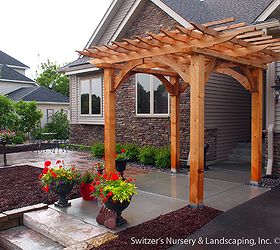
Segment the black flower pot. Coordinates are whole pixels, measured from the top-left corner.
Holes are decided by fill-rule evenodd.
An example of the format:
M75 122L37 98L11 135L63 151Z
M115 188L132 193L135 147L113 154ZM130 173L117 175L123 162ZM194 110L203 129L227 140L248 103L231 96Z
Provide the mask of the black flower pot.
M123 173L126 169L127 160L116 160L116 169L119 173L120 171L120 175L122 176L123 179Z
M111 196L105 204L106 207L110 210L114 212L116 212L117 216L116 221L117 226L120 226L128 222L127 221L127 220L122 217L121 215L124 210L129 206L130 202L131 201L125 201L121 203L122 202L117 201L113 201Z
M68 202L67 198L66 198L68 194L72 191L74 184L66 183L65 184L61 184L57 187L52 190L58 195L59 199L54 205L60 207L68 207L72 205L70 204L72 203Z

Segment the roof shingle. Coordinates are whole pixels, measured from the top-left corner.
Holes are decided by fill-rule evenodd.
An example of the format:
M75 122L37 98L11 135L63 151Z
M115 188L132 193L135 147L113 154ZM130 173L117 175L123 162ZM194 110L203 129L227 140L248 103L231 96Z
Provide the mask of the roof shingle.
M29 68L29 67L16 59L12 57L0 50L0 64L2 64L18 67Z
M0 65L0 79L10 80L15 81L22 81L32 83L36 83L31 79L22 74L11 68L5 65Z

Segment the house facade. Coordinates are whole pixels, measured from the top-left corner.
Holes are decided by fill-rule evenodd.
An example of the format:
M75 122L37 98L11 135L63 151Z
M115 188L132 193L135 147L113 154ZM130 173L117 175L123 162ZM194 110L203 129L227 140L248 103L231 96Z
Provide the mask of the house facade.
M178 24L185 26L189 26L188 19L199 23L203 23L228 17L236 17L236 22L259 23L259 29L264 31L264 35L271 34L276 37L279 30L279 21L276 19L280 1L261 0L255 8L248 8L255 3L251 0L243 1L237 5L235 0L225 2L209 0L201 1L193 0L189 1L123 0L113 1L100 24L87 44L86 48L140 35L150 32L158 32L162 28L173 28ZM161 146L170 145L170 98L162 83L151 75L137 74L128 79L117 91L116 120L116 126L117 142L124 143L135 143L139 145L148 145ZM209 150L207 154L208 163L224 161L228 159L238 144L245 144L250 141L251 133L251 94L232 78L221 74L213 73L207 83L205 101L205 142L209 144ZM91 144L97 141L103 141L104 129L103 84L103 72L89 64L88 58L82 57L62 68L70 78L70 107L71 139L73 143L80 143ZM180 159L187 159L189 152L189 88L181 95L180 104ZM279 117L279 109L277 105L274 116L276 124L273 131L274 138L278 137ZM273 168L275 172L280 161L277 157L277 143L274 139L273 143L275 149ZM272 78L273 65L269 67L267 74L268 87ZM275 105L271 88L266 87L267 95L271 95L271 105ZM276 63L274 74L276 73L279 65ZM263 124L264 131L268 125L267 122ZM271 143L271 137L267 142Z
M40 87L36 82L29 78L25 75L25 71L29 69L29 67L7 54L1 51L0 52L0 95L5 95L11 99L15 101L36 101L38 109L43 112L43 116L41 120L41 127L44 127L46 123L50 122L52 114L63 109L67 114L70 120L69 103L69 98L44 87Z

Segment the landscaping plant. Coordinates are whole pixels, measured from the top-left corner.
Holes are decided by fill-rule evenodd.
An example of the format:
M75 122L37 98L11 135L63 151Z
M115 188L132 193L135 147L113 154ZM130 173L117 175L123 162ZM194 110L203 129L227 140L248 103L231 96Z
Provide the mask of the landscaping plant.
M139 151L139 147L137 145L133 144L125 144L124 147L125 151L126 149L126 154L127 158L131 161L135 161L134 162L138 160Z
M124 161L128 160L127 153L126 155L126 151L123 147L120 151L120 153L116 153L116 161Z
M151 146L148 146L141 148L139 152L138 158L141 163L147 165L153 165L155 162L156 148Z
M78 183L80 178L79 174L74 166L67 168L64 165L64 161L58 160L56 162L55 166L51 168L52 162L48 160L44 164L44 168L41 173L39 177L40 182L43 190L46 192L52 191L56 191L58 187L65 184L69 184L74 185Z
M171 156L170 149L168 147L164 147L164 148L157 149L157 151L155 155L155 162L156 166L163 168L169 168L171 164Z
M135 179L130 178L126 180L122 179L121 176L115 173L112 173L108 174L99 175L93 180L94 189L91 195L98 199L103 203L107 202L109 198L114 202L118 202L122 203L126 201L130 202L132 196L136 194L137 194L136 186L133 182Z
M104 145L105 144L101 143L98 142L94 144L91 148L92 156L98 158L102 158L104 156L105 148L104 150Z

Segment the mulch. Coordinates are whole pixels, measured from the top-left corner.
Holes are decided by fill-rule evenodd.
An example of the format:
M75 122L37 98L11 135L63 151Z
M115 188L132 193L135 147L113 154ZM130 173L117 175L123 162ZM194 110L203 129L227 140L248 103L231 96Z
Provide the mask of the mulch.
M38 177L42 170L43 169L35 167L29 166L18 166L16 167L0 168L0 212L1 212L39 203L53 204L57 200L57 196L52 193L46 193L42 190L40 185L38 181ZM78 187L75 187L69 196L70 199L76 198L80 197L80 195Z
M107 250L118 249L134 249L166 249L170 247L174 244L176 244L176 239L184 239L200 229L222 212L220 211L206 206L200 209L194 209L188 206L158 217L139 225L132 227L118 233L119 237L118 239L98 248L99 249ZM139 244L135 244L137 239ZM171 239L171 243L167 241Z

